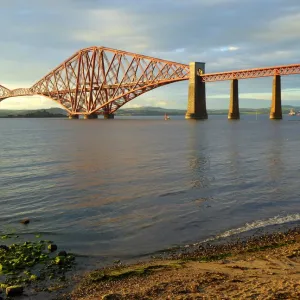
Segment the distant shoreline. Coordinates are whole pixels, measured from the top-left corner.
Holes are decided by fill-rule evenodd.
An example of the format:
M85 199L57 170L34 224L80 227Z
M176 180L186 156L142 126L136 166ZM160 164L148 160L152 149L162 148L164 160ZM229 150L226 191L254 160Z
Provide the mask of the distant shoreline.
M8 116L0 116L0 118L6 118L10 119L19 118L67 118L67 116L63 115L59 115L43 116L32 116L16 115L10 115Z
M34 110L0 110L0 118L68 118L68 114L64 109L58 108L48 108L50 109ZM114 114L117 116L140 116L138 117L145 116L147 117L152 116L163 116L166 114L170 116L183 116L186 114L186 110L182 109L168 109L157 107L140 107L136 108L120 109ZM240 115L256 115L269 114L270 110L269 108L252 109L248 108L240 108ZM228 109L215 109L213 110L207 109L208 115L228 115ZM289 113L291 106L282 106L282 112L284 115ZM294 109L300 110L300 108L294 107Z

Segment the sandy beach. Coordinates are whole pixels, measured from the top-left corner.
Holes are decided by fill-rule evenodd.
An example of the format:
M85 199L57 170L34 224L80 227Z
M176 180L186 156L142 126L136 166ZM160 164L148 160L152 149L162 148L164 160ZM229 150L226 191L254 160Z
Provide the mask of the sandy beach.
M299 227L284 233L275 233L219 245L208 244L200 246L195 250L171 254L168 259L155 259L151 261L132 265L121 265L94 271L85 275L78 283L76 288L69 294L64 296L65 299L206 299L300 299L300 232Z

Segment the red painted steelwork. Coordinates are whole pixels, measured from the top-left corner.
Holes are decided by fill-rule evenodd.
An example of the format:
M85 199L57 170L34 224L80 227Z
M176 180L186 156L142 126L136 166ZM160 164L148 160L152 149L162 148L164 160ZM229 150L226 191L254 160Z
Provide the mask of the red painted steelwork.
M118 50L104 47L90 47L77 52L41 79L30 88L23 88L10 90L0 85L0 101L8 97L34 95L41 95L49 98L61 104L71 115L102 114L112 114L119 108L128 102L142 94L155 88L175 82L179 81L188 80L190 71L188 65ZM206 82L263 77L277 75L281 75L300 74L300 64L289 65L216 73L201 74L202 81Z
M283 75L300 74L300 64L294 64L292 65L275 66L273 67L259 68L244 70L231 71L218 73L210 73L201 75L203 81L206 82L222 81L226 80L239 79L243 79L263 77L267 77L277 75Z
M11 91L8 89L0 85L0 101L6 98L10 97Z
M189 79L189 66L187 65L122 51L103 47L92 47L80 50L48 74L27 90L28 94L43 95L55 100L63 106L69 113L74 115L95 113L100 114L112 113L125 104L140 95L155 88L171 83Z
M16 89L10 91L10 96L13 97L18 96L22 96L33 95L33 94L30 88L20 88Z

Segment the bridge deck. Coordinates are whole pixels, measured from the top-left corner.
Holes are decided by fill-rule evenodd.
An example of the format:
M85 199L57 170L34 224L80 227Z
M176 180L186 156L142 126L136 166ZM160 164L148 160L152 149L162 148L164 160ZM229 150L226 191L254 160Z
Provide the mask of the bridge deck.
M252 78L267 77L277 75L283 75L300 74L300 64L293 64L291 65L276 66L270 67L260 68L241 70L223 72L215 73L209 73L201 75L203 82L209 82L222 81L236 79L245 79Z

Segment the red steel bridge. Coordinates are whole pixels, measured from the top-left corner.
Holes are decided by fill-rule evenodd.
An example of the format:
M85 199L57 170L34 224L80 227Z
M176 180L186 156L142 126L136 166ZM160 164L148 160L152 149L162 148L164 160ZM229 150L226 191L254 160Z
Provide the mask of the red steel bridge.
M277 78L281 75L300 74L300 64L288 65L244 70L206 74L203 69L196 68L193 72L191 65L183 64L105 47L91 47L80 50L51 71L29 88L21 88L10 90L0 85L0 101L10 97L36 95L47 97L59 103L69 114L70 118L77 118L80 114L89 119L101 114L108 118L113 117L113 113L125 104L142 94L161 86L184 80L190 80L189 95L189 102L194 101L193 105L188 104L192 114L197 114L197 110L206 109L206 105L197 108L197 101L205 101L205 82L230 80L235 81L242 79L272 76ZM232 109L238 109L237 96L237 84L233 91ZM203 89L204 85L204 92L190 97L191 94L196 93L193 89Z

